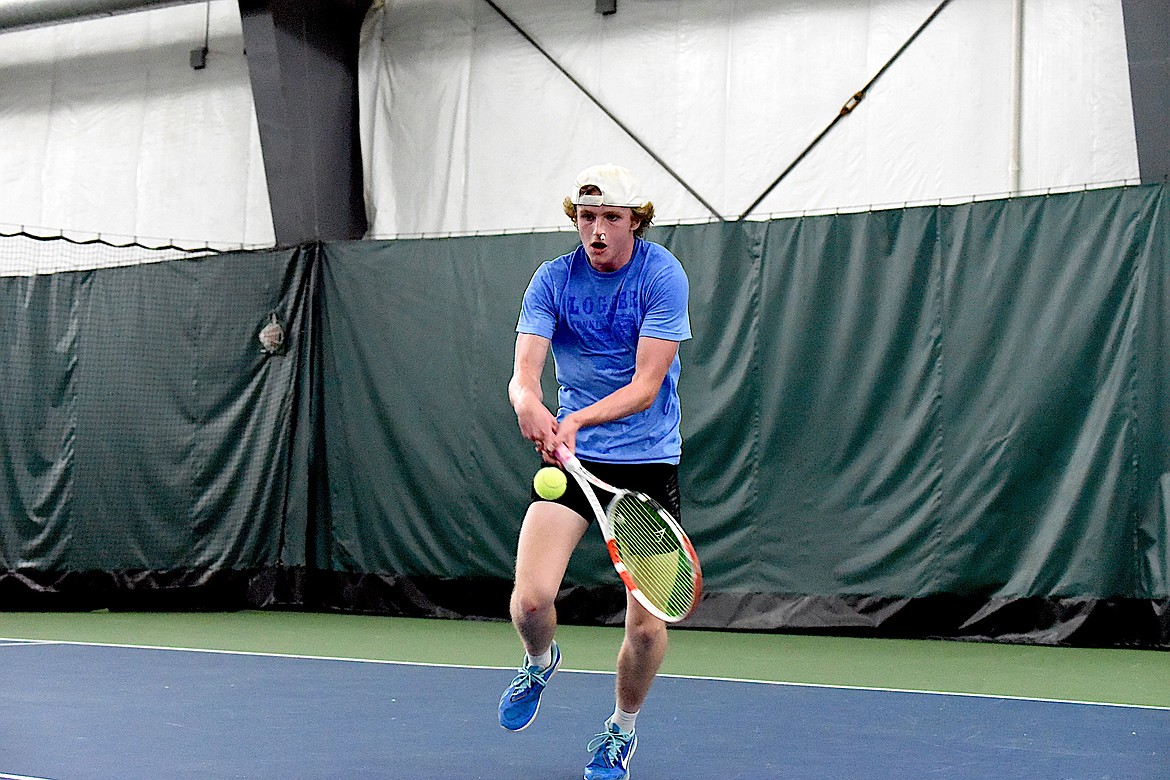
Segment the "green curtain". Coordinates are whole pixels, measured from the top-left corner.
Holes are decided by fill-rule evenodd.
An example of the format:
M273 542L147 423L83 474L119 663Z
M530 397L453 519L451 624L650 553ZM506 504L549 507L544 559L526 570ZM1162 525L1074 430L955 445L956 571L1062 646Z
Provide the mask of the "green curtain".
M298 383L303 361L301 333L311 302L312 249L236 255L50 275L1 278L0 343L5 354L0 369L0 568L15 571L151 571L246 568L275 564L281 555L287 516L306 523L306 494L289 492ZM289 337L283 355L266 355L256 336L274 313L285 325ZM303 561L303 544L287 560Z
M889 603L957 599L981 614L1020 600L1135 602L1165 632L1170 565L1170 320L1170 197L1164 185L783 220L657 227L649 235L677 254L690 277L693 338L682 346L683 520L701 553L710 601L728 612L707 624L756 627L860 625L831 611L842 605L874 623ZM576 246L576 234L569 232L344 243L0 280L0 609L12 593L83 586L50 581L53 572L191 573L276 572L242 601L361 609L361 577L392 588L437 581L504 610L517 533L538 461L518 432L506 393L521 295L538 264ZM567 586L598 592L616 583L601 543L589 536L571 562ZM287 330L286 348L275 356L262 352L256 335L274 314ZM815 620L767 614L782 600L822 600ZM110 588L164 587L165 582L129 579ZM551 367L545 378L546 399L556 399ZM278 577L298 571L283 594Z
M683 345L684 519L703 558L709 591L816 595L1165 598L1167 593L1167 441L1166 189L1144 187L785 220L656 228L651 236L677 254L690 276L693 340ZM330 503L317 563L326 569L456 578L509 576L514 540L536 464L517 432L506 397L518 303L535 265L576 245L572 232L325 245L322 289L323 403ZM569 570L572 584L595 585L612 580L597 545L584 544Z

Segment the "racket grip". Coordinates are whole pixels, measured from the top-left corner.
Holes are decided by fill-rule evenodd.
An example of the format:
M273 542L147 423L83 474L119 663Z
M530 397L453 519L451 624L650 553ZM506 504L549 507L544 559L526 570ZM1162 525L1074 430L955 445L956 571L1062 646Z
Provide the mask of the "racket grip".
M563 443L558 445L554 453L554 455L559 462L563 465L567 465L571 462L577 460L574 454Z

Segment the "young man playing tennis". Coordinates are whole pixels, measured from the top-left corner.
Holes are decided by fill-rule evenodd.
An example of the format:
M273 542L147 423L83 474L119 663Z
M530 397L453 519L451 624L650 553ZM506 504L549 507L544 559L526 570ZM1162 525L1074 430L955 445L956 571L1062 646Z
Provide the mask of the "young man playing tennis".
M557 463L553 453L563 443L592 472L612 485L646 493L679 518L678 465L681 453L678 343L690 337L687 278L678 260L663 247L641 238L655 211L628 170L615 165L598 165L581 171L563 207L580 232L581 245L574 251L539 266L524 296L517 328L514 369L508 392L522 435L531 442L547 464ZM501 697L498 716L502 727L518 732L536 717L542 692L562 661L554 636L558 621L554 602L571 555L594 516L580 487L571 479L564 495L552 502L533 495L519 535L511 617L527 654L517 676ZM666 626L628 594L624 638L618 655L615 710L587 749L596 752L585 770L585 780L624 779L637 744L635 721L668 648ZM545 406L539 380L551 346L559 387L557 416Z

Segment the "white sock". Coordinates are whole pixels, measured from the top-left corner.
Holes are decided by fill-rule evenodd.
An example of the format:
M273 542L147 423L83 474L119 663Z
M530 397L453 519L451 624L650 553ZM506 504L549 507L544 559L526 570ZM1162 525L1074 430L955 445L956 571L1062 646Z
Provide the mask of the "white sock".
M616 725L624 732L628 734L634 732L635 728L635 722L638 714L638 710L632 713L624 711L619 707L615 707L615 711L609 720L609 723Z
M527 655L528 666L537 665L541 670L546 669L552 664L552 644L542 653L536 656Z

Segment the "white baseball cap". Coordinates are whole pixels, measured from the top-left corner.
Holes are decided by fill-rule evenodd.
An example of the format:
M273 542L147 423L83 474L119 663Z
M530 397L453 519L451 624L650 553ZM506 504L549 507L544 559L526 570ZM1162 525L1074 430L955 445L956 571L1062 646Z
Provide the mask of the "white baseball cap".
M602 164L586 168L577 175L571 200L574 205L595 206L609 205L619 207L638 208L645 205L647 201L642 194L640 182L626 168L612 164ZM581 195L581 189L588 186L598 187L602 195Z

